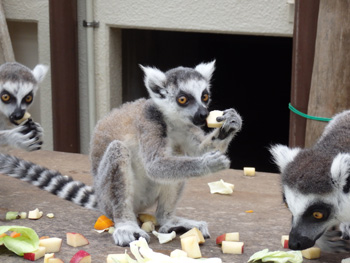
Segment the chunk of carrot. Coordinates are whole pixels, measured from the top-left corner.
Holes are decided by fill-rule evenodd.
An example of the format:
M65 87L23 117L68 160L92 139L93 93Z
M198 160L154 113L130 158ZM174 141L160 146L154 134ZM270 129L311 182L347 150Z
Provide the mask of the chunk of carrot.
M103 230L108 228L112 226L114 226L114 225L113 221L104 215L101 215L97 220L94 226L95 229L98 230Z
M20 235L21 237L21 234L16 232L12 232L10 235L10 237L15 238L19 237Z

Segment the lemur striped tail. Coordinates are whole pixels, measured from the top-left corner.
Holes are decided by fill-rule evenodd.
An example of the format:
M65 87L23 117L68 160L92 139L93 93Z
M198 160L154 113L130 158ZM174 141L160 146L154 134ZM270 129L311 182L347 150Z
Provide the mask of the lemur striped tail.
M75 181L70 177L62 174L57 171L51 170L49 169L25 160L20 159L14 156L0 153L0 173L26 181L38 187L62 198L73 202L81 206L92 209L97 209L97 205L94 191L91 186L88 186L81 182Z

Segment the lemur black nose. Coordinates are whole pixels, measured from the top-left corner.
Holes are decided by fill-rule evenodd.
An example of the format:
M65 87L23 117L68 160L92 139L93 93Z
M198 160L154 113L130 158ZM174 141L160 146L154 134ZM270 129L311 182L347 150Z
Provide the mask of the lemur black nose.
M314 246L315 242L307 237L303 236L294 236L294 237L290 235L288 245L289 243L289 248L292 250L303 250L311 247Z
M19 119L23 118L24 114L25 114L25 110L20 109L16 109L10 116L11 117L9 117L11 121L17 120L21 120Z
M205 124L206 119L209 113L208 109L204 107L200 107L197 111L193 119L193 123L196 125L201 125Z

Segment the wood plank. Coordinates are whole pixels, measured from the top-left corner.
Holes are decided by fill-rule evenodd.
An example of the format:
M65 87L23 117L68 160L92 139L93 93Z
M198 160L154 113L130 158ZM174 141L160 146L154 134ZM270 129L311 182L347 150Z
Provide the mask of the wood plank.
M0 65L6 62L10 62L15 61L15 58L9 33L6 21L5 13L3 7L2 0L0 0Z

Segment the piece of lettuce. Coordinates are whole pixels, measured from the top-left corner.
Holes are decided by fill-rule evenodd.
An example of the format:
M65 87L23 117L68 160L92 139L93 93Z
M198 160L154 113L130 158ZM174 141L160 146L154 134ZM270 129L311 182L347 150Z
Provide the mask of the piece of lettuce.
M275 251L269 252L268 248L263 250L258 252L257 252L251 256L248 262L265 262L286 263L300 263L304 260L303 259L301 251Z
M27 253L32 252L38 249L39 245L39 238L36 232L32 229L27 227L19 226L0 226L0 235L7 232L8 231L13 231L21 234L21 236L19 237L13 238L9 236L5 236L0 238L0 245L5 245L6 248L20 256L23 256L24 253Z

